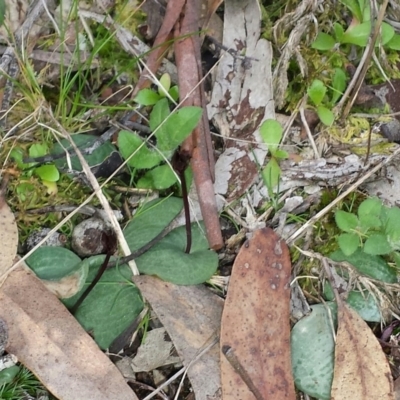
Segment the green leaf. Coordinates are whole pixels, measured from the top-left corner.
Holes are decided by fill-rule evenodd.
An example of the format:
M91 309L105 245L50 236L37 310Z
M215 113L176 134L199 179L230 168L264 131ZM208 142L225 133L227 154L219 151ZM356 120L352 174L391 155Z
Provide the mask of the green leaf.
M399 268L400 268L400 253L396 252L393 252L392 255L394 260L396 264L396 267Z
M384 215L384 230L388 241L393 250L400 250L400 209L396 207L392 207L385 210Z
M360 226L364 232L371 228L380 228L382 225L381 214L382 216L382 202L378 199L370 198L372 199L367 199L363 201L360 205L358 209L358 214Z
M159 80L160 84L158 88L158 92L161 98L162 97L166 97L166 93L168 93L170 89L171 85L171 78L169 74L168 73L164 73L160 78ZM163 88L164 90L161 89Z
M38 144L33 144L29 149L29 156L32 158L41 157L47 154L48 152L48 147L46 144L36 143Z
M393 283L397 282L397 277L396 270L388 265L380 256L367 254L360 249L359 248L356 252L349 256L347 256L340 250L333 252L335 253L330 254L330 258L334 261L340 262L345 261L349 262L351 264L362 274L381 281L389 283Z
M350 26L343 35L341 43L353 44L358 46L365 47L367 44L371 29L371 25L370 20L357 25Z
M76 312L75 316L84 329L92 333L97 344L104 350L108 348L114 340L129 327L143 309L143 302L139 290L135 287L131 281L132 273L131 269L126 265L122 265L106 270L100 280L80 306ZM94 279L104 259L104 255L87 258L83 261L80 266L88 268L89 272L86 282L80 292L73 297L62 302L69 308L73 306L79 297Z
M286 159L288 158L288 152L279 149L277 150L273 153L274 158L279 159L277 160Z
M147 172L137 183L137 188L151 189L162 190L166 189L170 187L178 181L176 175L169 165L163 165L155 168Z
M365 241L363 249L365 253L375 255L381 255L388 254L393 250L389 243L388 242L386 236L382 234L373 234Z
M181 285L194 285L202 283L209 279L216 272L218 265L218 257L216 253L208 249L208 242L204 235L204 228L202 224L200 229L199 224L195 223L191 225L192 233L192 245L190 254L186 254L184 251L186 247L186 230L184 226L175 229L143 255L136 259L137 265L140 272L149 275L155 275L166 281Z
M10 153L10 157L16 162L19 168L23 170L29 168L34 165L36 164L34 163L23 163L24 153L23 149L19 148L13 148Z
M178 86L174 85L176 86L171 87L170 91L169 89L169 94L172 98L174 101L178 101L179 97L179 91Z
M334 28L336 40L340 43L341 43L344 32L342 25L336 22L334 24Z
M14 381L15 378L19 372L21 368L20 366L16 365L6 368L1 371L0 372L0 387L4 385L8 384ZM9 397L11 398L15 398L14 395L13 397Z
M381 28L381 30L380 43L379 40L377 41L376 45L383 44L381 45L386 45L391 41L395 34L394 28L392 26L385 22L383 22Z
M367 290L363 290L363 292L351 290L348 295L346 299L346 303L358 313L363 320L370 322L381 322L382 319L378 303L374 296L370 294ZM324 296L326 300L330 301L334 300L334 294L330 285L328 281L324 286Z
M317 114L323 124L327 126L331 126L333 123L335 118L333 112L329 109L321 105L317 107Z
M319 106L323 99L324 99L327 89L325 85L321 80L315 79L312 83L310 87L308 88L307 93L311 100L314 104L315 106Z
M273 191L278 185L281 174L281 170L279 165L276 159L275 158L271 158L262 172L262 176L264 183L268 189L269 191Z
M335 212L335 221L337 225L342 231L346 232L350 232L355 231L359 223L358 219L356 215L342 210L339 210Z
M293 374L296 388L314 398L325 400L330 400L331 387L333 378L335 341L332 328L332 319L336 328L337 325L337 315L335 303L311 305L312 312L304 317L295 324L291 332L291 357Z
M352 254L356 251L360 244L360 240L359 238L356 234L348 233L342 233L338 238L338 243L340 248L346 256L348 256Z
M165 97L157 102L153 108L153 109L150 114L149 122L149 126L152 132L154 132L162 123L167 118L170 113L168 101ZM164 124L158 129L164 131L165 130L165 126Z
M157 235L161 233L164 228L168 226L171 222L180 212L183 207L182 199L174 197L155 199L139 209L132 219L128 224L124 230L124 235L131 251L134 252L154 239Z
M25 260L27 264L40 279L56 281L79 270L80 269L79 264L81 260L76 254L66 248L47 246L41 246Z
M159 101L161 97L159 94L152 90L147 88L139 91L134 100L137 103L144 106L149 106L154 105Z
M157 146L162 151L172 152L176 150L179 145L187 138L198 124L202 115L202 109L199 107L189 106L191 107L183 107L172 114L166 121L164 125L166 130L160 131L156 131L155 135L157 139Z
M340 2L346 6L350 11L353 16L356 17L359 22L362 22L363 20L363 11L360 6L359 2L356 0L340 0Z
M106 159L110 157L112 153L117 151L115 146L113 146L109 141L96 148L90 155L83 155L90 167L98 166L103 163ZM76 134L72 136L73 142L80 148L89 148L98 138L97 136L85 134ZM60 143L56 143L51 153L52 155L65 154L64 148L69 149L70 154L75 154L74 150L72 149L68 140L64 139ZM82 166L77 156L70 157L72 169L76 171L82 171ZM55 161L55 165L60 170L68 168L67 159L64 157Z
M41 178L43 180L53 182L57 182L59 179L60 175L58 170L54 164L49 164L51 165L43 165L39 167L35 168L35 174Z
M312 43L311 47L318 50L322 51L331 50L335 46L335 42L334 38L330 35L322 32L319 32L314 42Z
M386 45L390 49L399 51L400 49L400 36L399 34L395 34L392 38Z
M282 139L283 131L281 124L277 121L273 119L269 119L264 121L260 128L260 133L261 137L265 143L268 147L268 149L272 155L276 151L281 140Z
M332 101L331 99L332 104L335 104L342 95L346 87L346 75L342 68L335 68L335 71L332 82L333 91L332 96Z
M0 25L1 27L4 23L5 16L6 12L6 1L4 0L0 0Z
M131 133L132 132L121 130L118 136L118 147L120 151L122 157L126 160L134 153L136 154L131 157L127 163L130 167L134 168L143 169L148 169L152 168L160 163L163 159L162 154L154 150L150 150L141 138L135 134Z

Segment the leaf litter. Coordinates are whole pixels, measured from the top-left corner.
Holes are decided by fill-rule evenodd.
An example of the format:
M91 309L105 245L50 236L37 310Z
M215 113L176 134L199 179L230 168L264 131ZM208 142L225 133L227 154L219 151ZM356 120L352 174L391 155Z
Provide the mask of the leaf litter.
M185 287L162 281L158 278L142 276L134 279L167 330L185 366L193 362L188 372L196 398L202 398L206 395L218 397L221 384L225 398L264 398L271 393L277 393L284 398L294 398L293 380L291 376L289 334L289 303L290 259L283 241L269 230L260 229L242 248L235 262L222 318L222 300L208 290L195 286ZM265 188L251 188L258 176L257 163L262 164L267 153L266 147L260 143L257 129L263 120L274 116L271 74L272 48L264 38L259 40L261 15L257 3L248 1L241 3L225 1L224 44L227 49L217 67L217 82L214 86L209 112L219 130L223 134L226 148L217 163L217 192L228 200L235 200L244 193L247 199L239 201L242 207L228 209L232 218L242 223L243 208L248 212L243 226L263 226L263 219L256 217L253 208L259 206L259 199L266 196ZM381 389L389 399L392 391L386 360L371 331L354 313L339 303L335 372L331 395L339 398L355 398L366 390L371 390L365 380L376 372L378 378L369 380L382 382ZM376 172L390 159L380 155L371 157L365 166L361 157L351 154L341 158L319 159L309 162L296 154L287 162L282 163L282 190L289 188L314 186L321 181L333 186L347 182L372 166L377 165ZM199 203L206 221L205 230L211 247L218 248L222 245L219 228L215 226L216 206L209 174L214 172L202 163L210 160L200 145L194 158L207 173L205 177L195 176L199 197ZM179 80L185 97L202 78L193 55L199 60L198 45L185 38L176 47ZM314 2L305 2L291 17L295 22L291 36L294 41L284 49L285 68L300 39L299 30L307 30L310 13L317 13ZM208 278L216 270L211 267L205 275L196 276L201 265L202 252L192 280L178 272L159 271L160 265L150 269L146 258L142 270L173 281L172 277L180 276L176 283L199 283ZM0 210L5 216L12 243L2 246L5 254L5 269L11 267L16 253L18 234L11 211L2 206ZM261 259L251 252L254 242L259 240L273 257L283 258L284 271L269 277L261 271L270 271L276 261ZM170 2L154 47L163 43L179 17ZM196 356L221 327L221 354L214 346L197 360ZM162 46L150 54L148 68L155 73L162 59L159 55L166 49ZM7 305L7 284L24 272L16 268L9 276L0 293ZM121 43L136 42L128 31L117 27L116 34ZM220 3L216 0L205 14L205 27ZM102 23L105 16L82 10L82 15ZM201 91L189 99L205 108L204 95ZM180 35L187 34L185 23L193 17L193 11L188 8ZM136 89L151 85L148 76L143 74ZM249 265L249 270L238 278L235 271L240 270L239 264ZM100 186L93 179L92 171L86 167L85 172L98 191ZM288 214L282 213L279 220L280 227L284 227ZM127 255L133 249L127 237L124 250ZM371 347L365 359L359 354L367 345ZM374 371L368 371L367 360L375 360ZM42 344L51 354L54 347L50 341ZM117 26L108 14L105 25ZM246 47L246 57L238 56L244 43ZM187 89L185 79L197 75ZM185 52L192 55L191 63L184 61ZM37 368L30 358L26 360L36 372ZM209 209L205 203L206 198L213 199ZM269 318L280 309L280 318ZM281 70L276 68L277 76L287 76ZM207 246L201 243L201 250L208 254ZM46 310L51 309L48 303L39 306ZM360 333L366 341L357 343ZM275 253L280 245L284 255ZM342 360L347 360L345 369L340 366ZM222 376L219 382L219 361L221 365ZM269 362L265 362L259 354L265 354ZM354 190L364 181L360 181L350 189ZM54 382L47 382L48 388L53 388ZM134 238L136 233L130 228L130 235ZM66 309L61 308L56 311L64 314ZM301 65L301 57L297 52L297 60ZM354 397L344 397L346 391ZM311 143L315 153L320 151ZM303 233L296 232L293 237L298 237ZM164 241L177 236L176 232ZM68 314L67 322L74 319ZM183 0L177 8L185 6ZM190 75L187 70L199 73ZM109 208L103 198L103 206ZM277 102L284 100L278 95ZM166 258L173 259L174 253ZM188 257L187 264L193 261Z

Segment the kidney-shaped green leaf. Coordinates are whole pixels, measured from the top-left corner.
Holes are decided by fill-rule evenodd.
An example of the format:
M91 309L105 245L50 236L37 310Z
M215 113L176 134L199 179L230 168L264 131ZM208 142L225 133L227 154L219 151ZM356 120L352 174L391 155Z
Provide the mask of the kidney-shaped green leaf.
M157 199L148 203L140 209L138 211L126 227L124 231L124 235L131 251L134 252L155 238L164 228L168 226L173 219L179 214L183 206L182 199L174 197L169 197L167 198Z
M336 304L332 303L326 303L326 305L320 304L311 306L312 310L311 314L306 316L296 323L291 332L291 353L293 374L296 387L305 393L313 397L324 400L330 400L331 387L333 378L334 360L334 353L335 345L331 322L331 316L336 326ZM331 308L331 312L327 309L327 304Z
M26 260L27 264L35 273L40 279L56 281L80 269L79 263L82 261L75 253L63 247L45 246L41 246L31 255Z
M107 269L99 281L78 309L75 316L80 323L87 331L91 331L97 344L103 349L107 349L111 344L120 334L126 330L143 309L143 301L139 291L131 281L132 273L131 269L127 265L123 265L118 267ZM81 291L73 297L63 301L66 306L71 308L83 292L93 280L104 259L103 255L88 258L83 261L81 267L89 267L89 273L85 284Z
M186 231L184 226L178 228L170 232L165 238L136 260L137 265L140 272L149 275L155 275L166 281L181 285L194 285L202 283L209 279L216 272L218 265L218 257L216 253L208 249L208 243L201 229L198 224L192 224L192 244L190 254L185 254L186 240Z
M105 142L93 151L92 154L84 155L85 160L87 161L90 167L99 165L109 157L117 149L109 142ZM75 134L71 138L77 146L82 149L88 148L99 138L95 136L84 134ZM64 148L69 150L69 153L75 154L74 150L72 149L68 140L64 139L60 143L56 143L51 154L56 155L61 154L65 154ZM77 156L70 157L72 169L76 171L82 171L82 168ZM66 158L64 157L54 161L58 169L66 169L68 166Z

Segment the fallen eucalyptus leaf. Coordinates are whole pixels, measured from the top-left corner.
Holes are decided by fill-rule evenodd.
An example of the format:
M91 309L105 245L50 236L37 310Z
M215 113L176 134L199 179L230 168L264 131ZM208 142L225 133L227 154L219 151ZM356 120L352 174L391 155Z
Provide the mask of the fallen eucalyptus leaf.
M223 303L222 299L203 286L178 286L150 276L134 276L133 280L154 311L161 322L166 329L184 365L187 366L195 359L199 352L215 338L219 329ZM219 351L216 344L200 358L193 363L187 372L194 391L196 400L208 400L218 393L221 385L220 380Z
M0 275L3 275L8 269L12 267L15 258L17 254L18 240L18 231L14 216L9 206L5 201L5 199L0 196L0 265Z
M232 271L221 323L221 347L229 346L252 381L261 398L288 399L296 399L292 374L289 343L290 331L290 292L289 288L291 265L288 247L271 229L264 228L254 232L253 237L243 245L235 261ZM254 400L254 395L247 384L228 361L225 356L221 355L221 380L224 400Z
M336 340L334 377L332 385L331 400L377 399L384 400L394 400L394 392L392 376L388 362L378 341L371 330L358 314L343 302L343 306L339 307L338 314L338 328Z
M114 399L123 400L138 400L117 369L57 298L45 288L39 279L31 271L20 268L12 272L0 289L0 317L6 321L9 331L9 340L6 350L11 353L16 355L21 362L36 375L48 390L58 399L69 400L87 399L106 400Z

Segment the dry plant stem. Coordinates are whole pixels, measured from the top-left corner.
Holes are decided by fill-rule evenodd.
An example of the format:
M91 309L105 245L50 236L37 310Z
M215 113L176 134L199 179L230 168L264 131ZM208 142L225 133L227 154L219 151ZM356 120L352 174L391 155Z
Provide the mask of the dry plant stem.
M121 248L124 255L127 256L131 254L129 247L123 234L120 226L108 202L101 189L97 180L93 174L87 162L73 140L72 140L71 136L59 123L54 117L51 112L51 110L48 110L50 115L53 122L59 129L67 140L69 141L77 156L87 177L93 188L102 206L107 214L112 227L116 235ZM129 265L132 271L133 275L140 275L135 262L133 260L129 261Z
M342 306L343 302L338 292L338 290L335 283L335 279L333 275L330 267L326 257L321 257L321 261L323 265L325 273L329 281L335 297L335 299L338 305Z
M184 10L184 14L175 27L175 51L178 69L178 74L180 97L183 101L183 106L200 106L203 110L202 119L189 138L185 140L181 147L184 152L192 155L191 164L193 169L194 179L210 248L217 250L223 246L223 242L213 184L214 176L214 165L213 152L209 128L204 91L202 83L200 48L200 37L192 32L197 32L199 24L198 19L200 4L198 0L186 2ZM185 39L177 39L182 36Z
M400 145L393 153L374 167L357 181L351 185L351 187L341 194L333 201L327 206L310 219L300 228L290 236L287 240L288 245L293 244L294 240L295 240L302 236L307 230L310 227L317 221L331 210L332 208L349 194L351 193L359 186L364 182L372 175L386 165L393 159L400 154Z
M180 13L186 0L176 0L174 1L169 1L167 4L165 16L161 27L154 42L153 49L150 54L146 64L148 72L149 71L154 75L157 71L161 63L163 57L162 56L170 45L168 42L172 37L172 30L180 15ZM133 98L142 89L150 86L151 82L147 73L142 73L132 95Z
M319 158L320 156L316 145L314 139L310 130L304 114L304 106L307 100L307 96L305 96L304 100L303 98L303 103L299 110L300 114L301 120L306 131L310 142L316 157Z
M45 9L43 4L43 0L37 0L35 4L30 9L30 11L22 25L17 30L14 35L15 41L15 46L9 46L4 53L0 61L0 70L6 77L5 88L1 106L1 111L4 112L8 110L12 95L14 81L19 73L19 67L15 49L19 49L22 44L26 44L29 32L36 21L42 14ZM4 125L5 119L0 120L0 125Z
M361 69L359 75L354 77L356 79L353 91L343 111L342 118L344 121L347 117L352 107L358 93L365 78L366 73L370 63L375 46L376 41L380 32L381 27L382 23L389 0L384 0L383 4L381 5L378 17L374 27L374 31L371 39L367 47L363 56L363 63L359 65L361 65Z

